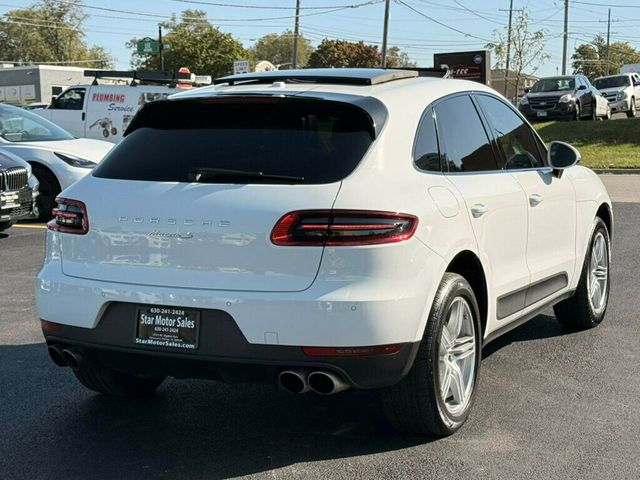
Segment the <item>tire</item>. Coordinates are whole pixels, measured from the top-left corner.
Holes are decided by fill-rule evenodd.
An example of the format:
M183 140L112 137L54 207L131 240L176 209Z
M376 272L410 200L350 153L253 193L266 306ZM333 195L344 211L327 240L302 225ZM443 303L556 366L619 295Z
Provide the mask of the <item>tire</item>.
M597 120L597 108L596 104L592 104L591 111L591 113L589 117L589 120L593 121Z
M104 138L108 138L109 136L109 130L107 129L103 129L102 132Z
M83 386L90 390L114 397L139 397L149 395L163 382L165 377L136 375L128 373L107 369L101 369L85 367L73 370L76 377Z
M574 120L579 121L580 121L581 117L581 110L580 105L581 104L577 103L575 109L574 116Z
M37 165L33 165L33 172L39 183L39 194L37 202L38 214L38 220L43 221L49 221L52 217L51 212L56 205L55 200L61 191L59 183L51 171L44 167Z
M15 223L11 221L6 221L4 222L0 222L0 232L1 232L8 229L9 228Z
M626 112L627 117L630 118L635 118L637 114L637 110L635 98L632 98L631 100L630 107L629 111Z
M578 286L572 297L562 301L554 306L554 312L558 321L571 330L585 330L598 326L603 320L606 312L610 290L610 274L609 276L611 254L609 233L605 224L600 218L596 217L594 230L590 242ZM590 293L594 293L593 287L588 284L595 281L597 277L601 279L596 282L601 293L604 289L601 302L594 301ZM600 255L599 248L595 246L601 242L605 249ZM604 274L606 278L602 279L603 271L599 258L605 263ZM594 265L598 270L598 275L594 275Z
M412 434L443 436L451 435L461 427L468 417L475 395L478 371L481 358L481 333L479 311L475 296L469 284L461 275L446 273L437 291L418 352L413 365L407 376L398 383L381 391L384 413L391 425L403 433ZM449 334L452 317L461 308L465 316L457 339L466 338L466 341L457 345L463 364L455 362L461 382L450 382L454 375L446 376L446 370L453 371L445 362L447 355L446 339L442 336L445 328ZM466 393L457 397L463 401L456 402L453 386L466 384L466 388L457 389L458 393L464 389ZM441 394L446 378L450 379L446 398ZM467 372L466 383L461 372Z
M604 115L604 120L610 120L612 116L611 110L609 106L607 106L607 110L605 116Z

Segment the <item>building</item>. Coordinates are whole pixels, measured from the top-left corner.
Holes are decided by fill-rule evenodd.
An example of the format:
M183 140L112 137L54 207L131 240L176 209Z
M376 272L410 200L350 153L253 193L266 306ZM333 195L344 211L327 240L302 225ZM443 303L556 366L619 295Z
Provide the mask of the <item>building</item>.
M510 69L508 79L508 90L505 94L505 69L491 69L491 87L493 88L510 100L514 101L525 94L524 90L532 87L539 77L526 74L521 74L517 93L516 90L516 73Z
M94 78L84 76L85 68L62 66L43 65L15 66L11 64L0 64L0 103L5 103L21 105L37 102L49 103L53 97L69 86L81 84L90 84Z

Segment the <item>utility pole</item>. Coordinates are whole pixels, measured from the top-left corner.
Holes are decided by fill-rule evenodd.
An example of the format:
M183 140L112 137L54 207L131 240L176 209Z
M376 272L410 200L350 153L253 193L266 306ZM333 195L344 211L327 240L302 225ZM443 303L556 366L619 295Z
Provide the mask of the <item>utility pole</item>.
M385 7L384 20L383 35L382 50L381 67L386 69L387 61L387 50L388 28L390 12L390 0L385 0Z
M292 68L295 69L297 68L297 56L298 48L299 26L300 0L296 0L296 11L295 15L294 34L293 55L292 64Z
M162 25L158 25L159 33L159 46L160 66L160 70L164 72L164 47L162 39Z
M610 75L610 38L611 14L611 10L609 7L608 12L607 39L606 56L607 54L606 62L607 60L606 69L606 75Z
M508 83L509 79L510 59L511 38L512 32L512 22L513 4L513 0L510 0L508 27L507 45L506 58L506 62L504 79L505 85L504 94L508 99ZM517 97L517 91L516 94Z
M569 0L565 0L564 11L564 20L563 41L563 45L562 68L562 75L566 75L567 69L566 70L567 64L568 36L568 24L569 4Z

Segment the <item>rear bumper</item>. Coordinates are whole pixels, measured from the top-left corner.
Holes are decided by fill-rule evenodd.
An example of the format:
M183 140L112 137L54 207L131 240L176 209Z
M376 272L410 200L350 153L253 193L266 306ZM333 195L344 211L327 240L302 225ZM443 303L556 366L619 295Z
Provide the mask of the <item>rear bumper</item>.
M412 364L420 343L406 343L396 354L376 356L354 357L308 357L298 346L255 345L248 342L230 315L220 310L201 310L202 324L199 347L195 352L158 347L142 347L134 343L134 322L129 320L135 316L136 304L128 303L113 303L104 312L97 327L93 329L63 326L57 332L43 331L47 344L77 348L86 362L97 367L105 367L134 373L168 375L178 378L205 378L230 382L275 383L278 375L282 370L293 368L310 371L319 369L334 371L354 387L363 389L384 387L394 384L407 374Z

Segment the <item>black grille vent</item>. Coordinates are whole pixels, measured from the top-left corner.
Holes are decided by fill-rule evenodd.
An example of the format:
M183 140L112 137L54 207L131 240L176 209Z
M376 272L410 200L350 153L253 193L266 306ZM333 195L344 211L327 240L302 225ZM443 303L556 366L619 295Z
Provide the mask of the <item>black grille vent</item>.
M529 99L530 105L532 109L536 109L545 110L554 108L556 106L558 98L556 97L534 97Z
M21 167L9 169L0 173L0 191L8 191L19 190L26 187L28 184L28 174L27 169Z

